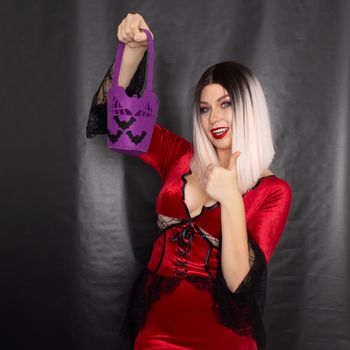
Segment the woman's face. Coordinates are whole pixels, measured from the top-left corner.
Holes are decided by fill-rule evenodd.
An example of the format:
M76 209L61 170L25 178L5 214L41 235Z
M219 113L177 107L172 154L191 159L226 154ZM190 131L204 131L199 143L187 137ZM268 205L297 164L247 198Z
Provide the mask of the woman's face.
M232 138L231 121L232 123L232 102L226 89L222 85L216 84L209 84L204 87L201 92L200 105L200 118L202 126L207 136L217 150L231 150Z

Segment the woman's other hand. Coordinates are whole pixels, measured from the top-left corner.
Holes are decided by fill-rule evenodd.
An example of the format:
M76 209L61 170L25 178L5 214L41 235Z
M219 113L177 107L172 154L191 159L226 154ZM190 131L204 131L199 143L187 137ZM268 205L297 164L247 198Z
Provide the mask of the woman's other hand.
M141 28L148 29L151 33L153 40L154 38L153 33L152 33L144 19L140 14L136 13L132 14L133 13L128 13L126 17L120 23L117 28L117 34L118 40L126 44L127 47L132 48L142 48L144 49L148 47L148 45L146 33L140 30Z
M237 151L232 154L229 165L227 169L218 165L209 164L206 172L204 184L205 184L205 189L209 196L215 200L220 201L218 202L223 203L226 201L231 201L237 194L241 195L238 186L237 181L237 177L236 160L241 152Z

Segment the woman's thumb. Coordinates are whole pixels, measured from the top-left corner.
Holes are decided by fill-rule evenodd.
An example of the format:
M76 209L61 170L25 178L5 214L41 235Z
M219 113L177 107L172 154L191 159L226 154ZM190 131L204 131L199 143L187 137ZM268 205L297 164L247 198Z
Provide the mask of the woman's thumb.
M147 37L145 33L143 32L141 32L134 35L134 40L137 41L142 41L147 39Z
M236 151L236 152L232 154L230 160L228 169L232 169L235 166L236 160L241 153L238 151Z

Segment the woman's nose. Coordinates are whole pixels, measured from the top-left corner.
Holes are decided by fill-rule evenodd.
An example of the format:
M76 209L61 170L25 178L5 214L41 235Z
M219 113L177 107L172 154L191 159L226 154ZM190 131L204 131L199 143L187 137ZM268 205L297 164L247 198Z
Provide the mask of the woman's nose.
M214 108L213 108L210 114L209 122L212 124L213 124L221 119L220 115L220 111L218 109Z

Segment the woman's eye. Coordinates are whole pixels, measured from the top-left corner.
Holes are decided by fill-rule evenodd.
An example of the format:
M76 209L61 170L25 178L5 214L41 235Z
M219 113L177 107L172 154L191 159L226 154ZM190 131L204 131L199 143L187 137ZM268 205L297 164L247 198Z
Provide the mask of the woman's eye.
M225 108L229 106L231 106L231 102L230 101L226 101L222 103L221 106L225 106ZM206 113L208 110L208 108L206 107L201 107L200 109L200 113Z

